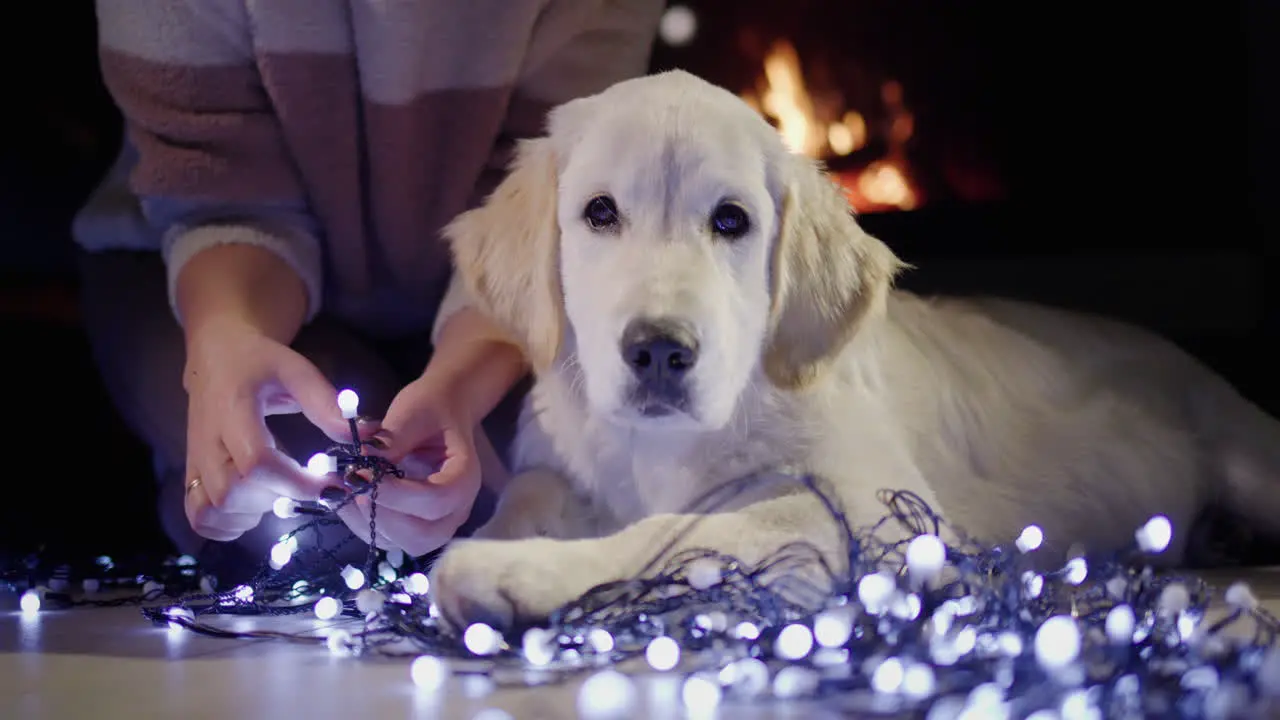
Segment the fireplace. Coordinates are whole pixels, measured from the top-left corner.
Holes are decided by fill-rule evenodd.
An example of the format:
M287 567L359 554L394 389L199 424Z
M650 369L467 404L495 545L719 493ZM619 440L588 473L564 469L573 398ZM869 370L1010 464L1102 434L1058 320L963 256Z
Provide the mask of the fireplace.
M999 151L987 142L980 89L971 80L975 73L972 61L940 66L903 53L870 29L879 26L892 35L913 26L921 41L936 47L968 38L963 31L940 32L937 21L911 24L912 14L894 10L895 3L807 0L756 3L719 0L689 0L669 4L654 55L654 71L678 66L733 91L774 125L792 150L823 161L846 192L853 207L863 214L910 211L929 206L999 202L1006 197L998 161ZM959 97L965 107L958 112L951 107Z

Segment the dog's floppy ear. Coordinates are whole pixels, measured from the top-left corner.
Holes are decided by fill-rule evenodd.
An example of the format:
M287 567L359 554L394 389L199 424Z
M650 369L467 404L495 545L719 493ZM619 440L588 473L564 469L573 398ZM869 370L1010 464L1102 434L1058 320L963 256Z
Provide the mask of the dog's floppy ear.
M546 370L557 360L563 333L562 296L558 272L559 232L557 217L557 162L550 139L538 138L519 142L509 173L483 205L460 215L442 231L451 244L456 268L478 309L503 327L523 348L535 372Z
M790 171L772 263L773 291L772 326L764 357L764 371L776 386L796 390L812 382L851 339L865 319L882 313L894 278L904 266L885 244L865 232L856 222L845 195L818 163L794 154L788 158Z

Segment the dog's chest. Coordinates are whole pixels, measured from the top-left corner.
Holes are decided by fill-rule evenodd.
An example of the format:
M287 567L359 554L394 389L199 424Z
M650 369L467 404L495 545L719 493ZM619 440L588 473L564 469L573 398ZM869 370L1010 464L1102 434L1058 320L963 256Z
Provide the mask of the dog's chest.
M553 469L569 480L577 491L598 509L601 521L621 527L651 515L710 509L719 505L698 502L725 483L759 473L803 465L805 442L799 442L788 422L749 422L744 418L718 433L644 433L593 418L579 404L545 396L546 387L533 390L517 443L516 472L537 467Z

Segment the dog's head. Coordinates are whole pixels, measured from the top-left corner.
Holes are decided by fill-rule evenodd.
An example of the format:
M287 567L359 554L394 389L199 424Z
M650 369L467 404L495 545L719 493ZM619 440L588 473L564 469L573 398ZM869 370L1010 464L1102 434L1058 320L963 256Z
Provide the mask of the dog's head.
M476 303L523 344L536 372L547 372L569 361L578 366L587 403L593 412L630 425L715 429L729 422L740 397L759 370L773 384L793 391L813 382L864 321L880 311L899 263L889 249L858 227L844 196L815 163L787 151L777 132L736 96L685 73L673 72L623 82L597 95L564 104L550 114L547 137L523 142L507 178L481 207L461 215L446 230L460 272Z

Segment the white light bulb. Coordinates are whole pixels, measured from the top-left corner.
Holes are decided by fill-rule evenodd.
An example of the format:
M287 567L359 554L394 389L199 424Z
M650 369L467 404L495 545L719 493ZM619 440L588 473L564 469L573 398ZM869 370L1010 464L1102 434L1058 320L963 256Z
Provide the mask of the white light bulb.
M760 634L760 630L755 624L748 621L742 621L734 628L734 636L740 639L749 640L754 640L758 638Z
M850 638L852 631L852 616L854 609L848 605L823 611L815 618L814 623L813 634L818 644L825 648L837 648L843 646Z
M1249 586L1243 582L1236 582L1229 587L1226 592L1224 598L1227 603L1238 609L1247 610L1253 610L1257 608L1259 602L1256 596L1252 592Z
M774 649L777 656L785 660L794 661L799 660L807 656L813 648L814 640L813 634L807 626L799 623L793 623L783 628L777 637Z
M723 691L717 682L699 674L695 674L686 679L681 691L682 701L686 709L694 716L705 715L715 710L722 700Z
M274 514L281 519L290 519L297 516L295 509L295 503L292 499L281 496L276 499L273 503L272 509Z
M272 568L278 571L288 564L292 557L293 553L293 549L289 543L285 542L278 542L272 546L270 553L270 558L269 563Z
M919 596L915 593L907 594L898 593L894 596L891 606L891 611L894 616L903 620L914 620L919 614L922 609L922 603Z
M254 599L254 593L253 588L247 585L241 585L234 589L232 594L235 599L244 603L252 603Z
M321 620L330 620L337 616L341 610L341 606L335 598L327 596L317 601L314 607L314 612L317 618Z
M1126 604L1119 604L1111 608L1107 613L1104 624L1106 634L1112 643L1119 645L1132 643L1136 621L1136 617L1132 608Z
M1091 720L1096 717L1101 720L1101 713L1091 712L1092 708L1087 691L1083 690L1073 690L1062 701L1060 710L1063 720Z
M648 664L655 670L662 672L671 670L679 663L680 655L680 648L674 639L668 636L660 636L653 639L648 645L645 653Z
M987 711L982 713L974 713L980 716L998 714L998 709L1005 703L1005 691L1001 686L993 682L987 682L978 685L971 690L967 699L970 711Z
M522 652L527 662L532 665L539 666L547 665L554 660L556 651L555 632L544 628L532 627L525 632L522 638Z
M365 576L362 570L347 564L341 572L341 574L347 587L352 590L359 590L365 583Z
M612 652L615 647L615 641L613 636L606 630L602 628L593 628L587 634L586 638L587 642L597 654L606 654Z
M1188 670L1181 678L1180 685L1186 689L1204 692L1209 691L1219 685L1220 676L1216 668L1211 665L1205 665Z
M722 579L720 563L713 559L704 557L693 561L690 565L687 572L687 580L690 586L696 590L705 590L719 583Z
M768 666L758 658L745 658L727 665L721 676L721 680L731 684L733 692L737 696L750 698L760 695L768 689L770 681L770 676Z
M1127 579L1122 576L1116 576L1106 581L1105 585L1108 594L1115 599L1123 599L1129 584Z
M346 656L354 654L354 647L350 633L342 630L335 630L328 635L326 639L326 644L329 651L332 655L341 656Z
M808 668L796 665L789 665L784 667L774 676L772 688L775 696L781 699L794 698L807 695L817 688L820 678L818 673Z
M422 573L414 573L405 578L403 584L404 588L408 593L416 595L426 595L429 591L430 584L427 576Z
M183 607L173 607L166 610L165 614L170 620L168 627L171 631L175 631L184 629L181 623L183 621L190 623L195 621L194 613L190 609Z
M356 418L359 404L359 397L356 392L350 389L345 389L337 394L337 402L344 419L351 419Z
M1025 528L1015 542L1016 547L1023 553L1028 553L1037 549L1042 545L1044 537L1042 529L1035 525L1030 525Z
M1135 533L1135 538L1140 548L1146 553L1157 554L1164 552L1168 547L1172 538L1172 525L1168 518L1162 515L1155 515Z
M1081 648L1081 636L1079 628L1074 618L1064 615L1050 617L1038 629L1034 640L1035 654L1041 665L1047 669L1056 669L1064 667L1076 660Z
M889 658L880 663L872 674L871 683L872 687L876 692L885 693L897 693L901 687L905 674L905 668L901 660L894 658Z
M490 626L483 623L473 623L465 630L463 638L464 644L473 654L483 656L492 655L500 649L502 639L500 633Z
M25 615L34 615L40 611L42 603L42 593L34 589L28 589L22 594L19 602L21 611Z
M371 588L366 588L357 592L356 601L356 606L358 611L365 615L381 611L385 603L385 596L380 592Z
M608 669L596 673L587 678L579 689L577 697L577 707L579 716L588 720L621 720L632 716L638 693L632 679L625 674L615 670Z
M1028 570L1023 573L1022 578L1025 591L1028 597L1034 599L1039 597L1043 590L1044 580L1042 576L1032 571Z
M1157 606L1160 611L1171 615L1185 610L1191 605L1192 599L1189 591L1183 583L1171 583L1162 590L1157 602Z
M411 677L416 687L429 692L434 692L444 685L449 675L449 669L446 663L438 657L424 655L415 658L410 667Z
M683 46L691 42L697 31L697 17L690 8L680 5L672 5L665 11L660 20L659 35L665 44L672 46Z
M926 582L936 576L945 567L946 557L946 546L938 536L931 534L922 534L913 539L908 545L906 551L906 560L908 571L914 578Z
M1011 631L1007 631L1000 634L997 638L997 644L1001 652L1005 655L1011 657L1016 657L1022 654L1024 647L1022 638L1017 632Z
M329 474L337 472L337 461L336 457L323 453L316 453L308 460L306 468L308 473L317 477L322 477Z
M1068 561L1065 568L1065 578L1068 583L1072 585L1079 585L1084 582L1088 574L1088 566L1086 560L1082 557L1075 557Z
M896 589L896 583L892 577L884 573L872 573L865 576L859 581L857 591L859 600L870 614L879 614L885 610L888 603Z
M377 570L378 576L384 583L390 583L395 581L397 577L395 569L389 562L383 561L378 564Z
M904 672L901 685L901 690L905 695L917 699L927 698L935 694L936 680L933 669L925 663L916 662L909 665Z

